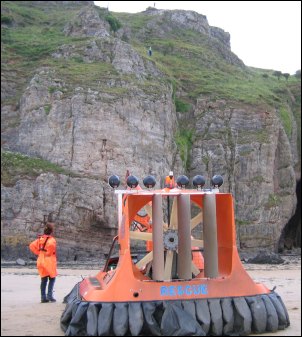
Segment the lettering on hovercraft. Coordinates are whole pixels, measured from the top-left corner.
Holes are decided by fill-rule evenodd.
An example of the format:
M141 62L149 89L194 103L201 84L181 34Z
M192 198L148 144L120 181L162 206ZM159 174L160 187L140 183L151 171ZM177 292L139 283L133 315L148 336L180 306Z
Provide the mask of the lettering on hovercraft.
M207 285L202 284L200 285L196 285L176 286L162 286L160 290L160 295L163 296L177 296L188 295L186 296L195 295L204 295L208 294Z

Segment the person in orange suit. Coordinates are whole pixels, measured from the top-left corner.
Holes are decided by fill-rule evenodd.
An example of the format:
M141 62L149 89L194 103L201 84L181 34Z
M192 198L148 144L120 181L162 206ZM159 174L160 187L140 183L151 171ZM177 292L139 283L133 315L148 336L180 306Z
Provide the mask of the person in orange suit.
M165 188L172 189L176 187L173 171L170 171L168 177L167 175L165 179L164 186ZM168 195L167 200L167 217L169 227L170 225L170 198Z
M53 238L54 227L54 223L47 223L44 229L44 235L39 236L37 239L30 243L29 248L34 254L38 256L37 262L37 266L38 272L41 278L41 303L56 302L53 296L53 291L57 273L56 243L54 236ZM48 291L46 296L46 294L47 282L48 284Z
M164 186L166 188L172 189L176 187L174 178L173 171L170 171L168 176L166 176Z

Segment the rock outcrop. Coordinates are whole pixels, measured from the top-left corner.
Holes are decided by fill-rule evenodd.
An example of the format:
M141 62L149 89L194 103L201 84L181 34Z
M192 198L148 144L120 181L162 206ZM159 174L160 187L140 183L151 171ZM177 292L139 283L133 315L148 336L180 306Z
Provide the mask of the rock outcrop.
M98 37L104 37L109 36L110 27L109 23L104 20L103 21L95 10L93 6L83 7L73 20L65 26L63 31L66 35L71 36L85 36L89 37L93 36Z
M28 258L31 256L28 250L28 241L36 237L37 233L43 233L43 225L42 221L45 214L51 214L56 224L55 229L55 234L58 239L58 257L60 261L93 258L94 260L103 258L102 253L109 250L112 238L116 233L116 221L117 215L113 210L116 200L114 194L110 193L108 184L101 179L81 178L74 178L64 175L42 174L33 180L24 179L19 181L12 187L1 187L2 239L2 259L12 259L20 256Z
M129 44L122 41L119 39L106 37L101 39L95 39L80 47L65 45L61 46L52 56L57 59L62 59L66 60L76 58L81 60L86 63L101 62L105 62L112 65L120 74L131 74L140 79L163 77L163 75L155 65L151 61L143 59Z

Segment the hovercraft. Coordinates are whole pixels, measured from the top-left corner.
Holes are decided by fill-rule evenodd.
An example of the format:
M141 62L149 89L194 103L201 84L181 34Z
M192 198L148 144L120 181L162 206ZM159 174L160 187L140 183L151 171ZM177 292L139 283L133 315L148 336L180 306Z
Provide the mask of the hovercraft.
M129 176L127 182L129 189L119 191L119 177L111 176L108 183L115 189L118 201L118 236L114 239L104 269L93 277L88 277L79 282L64 299L66 307L61 317L61 327L66 336L151 336L198 336L247 335L253 333L273 332L284 329L290 325L287 309L279 295L262 284L253 281L243 267L239 257L236 245L233 199L231 194L218 192L223 181L221 176L214 176L211 180L212 188L203 190L205 179L201 176L195 176L193 180L194 189L188 189L189 178L181 175L177 180L178 188L154 190L155 180L151 175L144 179L145 190L140 189L136 176ZM118 257L110 256L117 244ZM145 250L137 252L133 249L139 247L142 242Z

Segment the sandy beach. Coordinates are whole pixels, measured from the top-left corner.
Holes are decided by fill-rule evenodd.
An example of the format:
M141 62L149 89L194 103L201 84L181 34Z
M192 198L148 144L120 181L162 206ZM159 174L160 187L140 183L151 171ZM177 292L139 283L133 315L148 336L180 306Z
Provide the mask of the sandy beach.
M40 279L37 273L36 269L23 267L7 268L1 268L1 336L64 336L63 332L60 328L60 317L66 305L62 303L64 296L68 294L75 284L83 277L97 274L98 270L69 269L58 269L59 274L56 281L54 294L57 300L57 303L51 303L41 304L39 291L40 283ZM301 336L301 261L300 257L286 258L287 262L280 265L243 264L253 280L264 283L270 290L276 286L276 292L280 295L288 310L291 326L285 330L272 333L263 334L260 336Z

